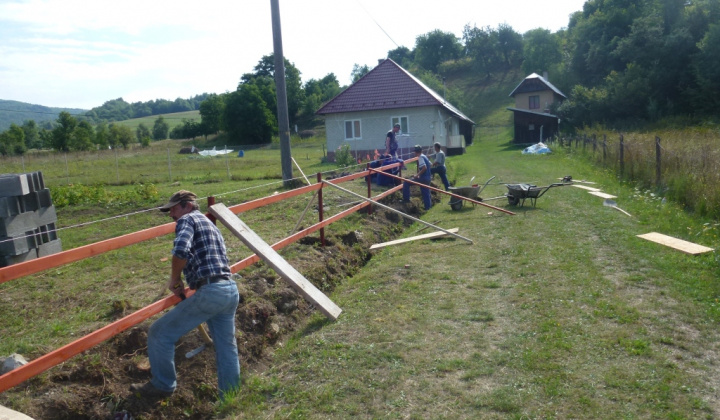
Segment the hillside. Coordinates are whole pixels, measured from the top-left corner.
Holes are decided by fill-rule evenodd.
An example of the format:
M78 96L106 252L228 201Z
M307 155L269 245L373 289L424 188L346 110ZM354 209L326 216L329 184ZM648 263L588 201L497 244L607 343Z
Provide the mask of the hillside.
M4 100L0 99L0 131L7 130L13 122L14 124L21 125L27 120L33 120L41 126L43 122L56 120L59 113L65 111L71 114L83 114L86 110L75 108L67 108L49 107L10 100Z

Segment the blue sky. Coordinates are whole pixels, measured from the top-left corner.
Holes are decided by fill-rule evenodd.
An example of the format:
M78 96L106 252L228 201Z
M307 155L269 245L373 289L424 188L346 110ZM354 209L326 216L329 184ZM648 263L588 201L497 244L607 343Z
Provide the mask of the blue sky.
M197 2L154 0L0 0L0 98L56 107L91 108L120 97L130 102L191 97L204 92L219 93L235 90L242 74L250 72L262 56L272 53L273 45L269 0L208 0ZM397 45L414 48L416 36L438 29L460 35L465 24L496 27L505 22L521 33L539 27L555 31L567 26L570 13L581 10L585 0L502 0L445 0L435 3L407 0L280 0L284 55L301 71L303 81L321 78L332 72L342 84L348 84L354 63L373 66Z

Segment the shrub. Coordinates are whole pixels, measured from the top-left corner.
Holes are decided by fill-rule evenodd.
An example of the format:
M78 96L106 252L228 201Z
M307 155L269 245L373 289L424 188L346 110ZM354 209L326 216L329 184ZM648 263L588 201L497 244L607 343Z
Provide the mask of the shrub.
M335 163L340 167L345 167L353 165L357 163L354 157L351 152L349 144L343 144L338 150L335 155Z

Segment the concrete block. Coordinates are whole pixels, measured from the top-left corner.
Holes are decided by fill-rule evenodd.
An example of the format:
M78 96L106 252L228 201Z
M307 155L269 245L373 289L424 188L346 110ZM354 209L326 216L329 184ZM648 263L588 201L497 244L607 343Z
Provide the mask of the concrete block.
M0 420L34 420L33 418L22 413L15 411L4 406L0 405Z
M4 218L16 215L26 211L24 205L20 197L14 196L10 197L0 197L0 218Z
M17 263L29 261L36 259L38 254L36 249L32 249L25 253L15 256L0 256L0 267L10 266Z
M55 208L52 204L51 206L41 208L36 211L37 215L37 224L35 227L57 222L57 213Z
M24 234L13 237L0 237L0 255L5 256L16 256L28 252L29 250L37 248L38 245L37 238L34 231L29 231Z
M37 192L40 205L40 207L48 207L52 205L52 200L51 193L50 189L46 188L43 188Z
M41 179L41 173L39 172L31 172L33 173L28 173L26 174L28 178L28 185L31 192L35 192L40 190L44 188L45 187L40 184L42 184Z
M28 184L28 177L24 174L4 174L0 176L0 197L21 196L28 194L30 192L30 188Z
M26 195L17 198L24 204L25 211L35 211L41 208L40 202L40 198L38 192L33 191Z
M37 247L37 254L39 258L42 257L60 252L62 252L62 244L60 239L56 239L49 242L41 244Z
M23 234L28 231L33 231L42 224L39 222L39 216L37 212L26 212L0 219L0 237L14 237ZM52 214L48 214L48 218L53 215ZM53 208L52 213L56 215Z
M50 223L50 224L38 227L39 234L39 238L37 241L38 244L46 243L57 239L57 234L56 227L55 223Z

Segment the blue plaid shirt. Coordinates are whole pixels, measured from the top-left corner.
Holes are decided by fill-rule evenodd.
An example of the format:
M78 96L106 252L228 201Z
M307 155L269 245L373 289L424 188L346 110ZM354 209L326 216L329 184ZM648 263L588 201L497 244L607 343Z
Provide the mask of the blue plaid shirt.
M229 277L231 273L228 263L225 244L220 231L204 214L196 210L180 217L177 221L175 230L176 234L172 255L188 261L183 271L188 286L194 286L195 282L201 279L225 275Z

